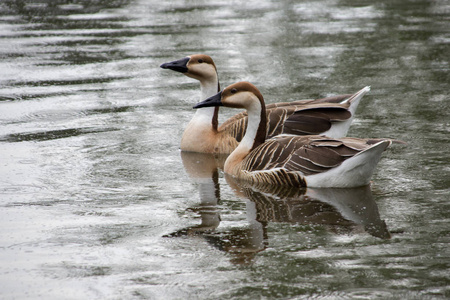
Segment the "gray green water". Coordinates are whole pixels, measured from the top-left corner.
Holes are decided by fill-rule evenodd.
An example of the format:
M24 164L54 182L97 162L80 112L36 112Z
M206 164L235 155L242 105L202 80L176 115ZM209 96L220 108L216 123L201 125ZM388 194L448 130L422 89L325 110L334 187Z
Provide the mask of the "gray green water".
M306 1L155 1L135 0L98 1L2 0L0 10L0 299L433 299L450 298L449 259L450 132L449 101L450 6L447 1L348 1L342 0ZM373 88L360 105L349 135L357 137L389 137L407 141L409 145L393 147L384 154L369 189L346 190L268 191L237 186L216 169L216 160L207 156L182 155L178 148L182 132L193 113L191 107L200 97L198 83L179 74L158 68L160 64L195 53L207 53L215 59L223 86L245 79L259 87L268 103L355 92L367 84ZM222 109L223 119L236 112Z

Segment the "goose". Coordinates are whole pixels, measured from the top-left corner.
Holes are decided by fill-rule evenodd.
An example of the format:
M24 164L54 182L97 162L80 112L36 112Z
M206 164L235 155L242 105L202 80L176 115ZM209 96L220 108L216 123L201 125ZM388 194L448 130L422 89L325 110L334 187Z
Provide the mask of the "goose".
M270 104L266 105L267 121L267 137L272 137L281 134L307 135L322 134L335 138L346 136L353 119L357 106L364 95L370 91L370 87L366 86L355 94L348 94L329 97L313 100L303 100ZM238 113L227 120L219 127L218 120L219 107L209 107L197 110L193 117L186 127L181 140L180 149L184 151L208 153L218 153L229 154L235 149L244 136L247 122L247 112ZM170 62L161 64L161 68L179 72L200 82L201 94L201 100L211 97L220 91L217 69L213 60L210 56L203 54L196 54Z
M247 110L248 118L246 133L237 147L227 158L224 165L224 172L236 178L251 182L299 187L336 188L345 188L363 186L369 184L372 175L380 159L382 152L394 141L390 139L373 139L345 138L335 139L325 136L317 135L301 136L287 135L283 134L266 140L266 109L261 92L252 84L248 82L240 82L229 86L215 95L195 105L194 108L224 106L234 108L242 108Z

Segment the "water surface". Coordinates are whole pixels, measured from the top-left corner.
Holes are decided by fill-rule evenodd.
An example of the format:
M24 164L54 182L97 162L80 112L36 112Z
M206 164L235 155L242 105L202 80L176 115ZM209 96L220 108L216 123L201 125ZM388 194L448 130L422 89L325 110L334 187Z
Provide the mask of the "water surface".
M445 299L450 297L448 202L450 192L449 115L449 4L445 1L248 1L244 4L221 1L7 1L0 3L0 294L3 299L41 298L46 299L210 299L253 298L304 299ZM345 190L292 190L249 187L225 177L217 167L224 163L221 158L179 153L180 136L193 113L191 107L201 97L197 81L160 68L159 64L195 53L209 54L216 61L222 86L246 79L259 87L268 103L352 93L369 84L373 88L360 105L349 135L357 137L389 137L408 141L408 146L395 146L385 152L369 188ZM222 121L236 111L221 109Z

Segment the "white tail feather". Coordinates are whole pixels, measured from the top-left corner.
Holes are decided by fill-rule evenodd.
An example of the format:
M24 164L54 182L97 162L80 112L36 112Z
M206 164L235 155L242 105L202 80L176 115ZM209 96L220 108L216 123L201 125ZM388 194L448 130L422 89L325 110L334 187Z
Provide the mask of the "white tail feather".
M369 148L344 161L341 165L326 172L305 177L308 187L320 187L322 188L327 187L352 187L363 186L369 184L373 173L381 157L382 152L392 143L389 139L375 144Z
M350 127L355 115L356 110L362 98L366 94L370 91L370 86L367 86L362 89L349 98L341 102L341 104L346 104L344 103L350 102L349 110L351 114L351 117L345 121L333 123L330 129L322 134L333 138L338 138L345 137Z

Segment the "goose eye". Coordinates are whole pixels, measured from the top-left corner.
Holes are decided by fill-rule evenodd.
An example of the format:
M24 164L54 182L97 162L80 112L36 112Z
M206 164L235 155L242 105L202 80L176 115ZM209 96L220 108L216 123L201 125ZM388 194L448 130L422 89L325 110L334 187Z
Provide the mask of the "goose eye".
M198 63L203 63L205 61L202 59L198 59Z
M233 94L234 94L238 91L236 90L238 89L235 88L231 89L230 93L231 92Z

